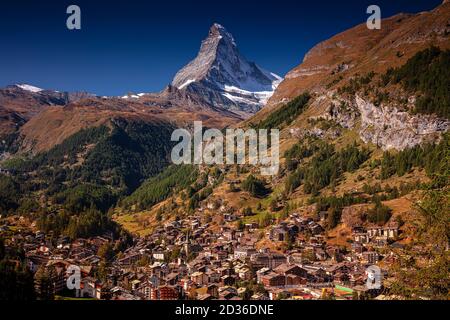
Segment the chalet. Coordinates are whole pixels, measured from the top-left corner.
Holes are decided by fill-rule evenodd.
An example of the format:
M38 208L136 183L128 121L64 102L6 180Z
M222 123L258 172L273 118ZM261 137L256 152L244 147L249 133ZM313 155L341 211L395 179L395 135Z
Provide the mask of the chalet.
M328 211L320 211L318 214L318 216L319 220L323 222L324 221L326 220L328 215Z
M160 261L164 261L166 257L166 253L163 251L157 251L152 254L154 255L152 255L155 260Z
M256 249L254 247L246 246L239 246L241 247L237 247L234 252L234 258L237 259L242 259L244 260L250 257L251 255L256 253Z
M297 265L282 264L278 266L272 270L276 273L284 275L295 275L297 276L306 278L307 276L307 271L299 266Z
M318 261L326 261L328 259L328 255L326 251L324 249L320 248L315 248L314 251L315 256Z
M276 300L280 298L281 297L291 297L291 295L289 291L288 290L276 289L271 289L273 290L269 290L269 299L272 300Z
M393 223L387 226L382 229L383 235L385 237L388 239L397 239L398 237L399 232L399 228L397 223Z
M213 270L208 270L208 271L204 273L208 276L208 282L211 283L218 283L220 280L220 275L217 271Z
M257 283L262 283L262 276L269 274L272 271L268 268L263 268L259 270L256 273L257 279Z
M283 275L278 274L274 272L271 272L267 274L262 276L261 277L261 282L264 286L269 287L281 287L286 285L286 277Z
M295 221L298 226L308 226L309 223L313 222L313 219L309 217L308 218L302 217L298 217L300 218L295 218Z
M234 273L234 270L231 269L226 267L220 267L216 269L216 271L220 276L221 277L226 275L230 275Z
M215 298L215 297L207 293L205 294L200 294L197 296L197 300L203 301L214 300Z
M195 220L191 222L191 226L192 230L195 230L200 227L200 221L196 220Z
M360 243L364 244L369 243L370 237L368 233L363 233L357 232L359 233L354 233L353 236L354 242Z
M135 279L131 281L131 289L132 291L136 291L140 286L142 282L140 280L136 279Z
M237 273L240 279L245 281L246 280L251 280L252 276L252 273L249 268L245 267L243 268L241 268Z
M334 275L340 273L348 273L352 270L351 269L346 263L337 263L339 264L334 264L326 268L325 269L327 275Z
M134 264L139 261L141 257L140 253L134 253L136 254L131 254L124 257L118 260L118 264L121 266L130 266Z
M162 244L166 246L173 245L175 242L175 236L173 235L168 235L163 239L162 240Z
M228 256L229 253L228 252L224 250L220 250L220 251L215 252L213 255L214 258L218 260L225 260Z
M230 300L237 296L237 289L236 289L232 287L226 286L227 287L223 287L219 288L219 299L222 300Z
M104 244L109 242L109 239L102 237L98 236L91 239L90 242L91 245L96 247L97 248L101 247Z
M190 277L192 281L193 282L197 284L203 286L201 285L206 285L208 282L208 275L203 272L194 272Z
M369 252L363 252L362 257L363 262L369 264L375 264L378 262L379 258L379 256L377 252L371 251Z
M221 284L224 286L232 286L236 283L236 279L235 276L226 275L226 276L221 277Z
M62 237L58 238L57 242L58 246L61 246L61 248L65 245L71 244L70 243L70 238L66 236L60 236Z
M118 286L111 288L109 291L109 293L111 300L141 300L143 299L138 296L133 294L127 290L119 286Z
M224 232L223 232L222 236L229 241L236 239L235 237L236 233L235 230L228 230Z
M371 240L371 243L373 246L382 248L387 246L388 242L388 239L386 237L382 236L378 236Z
M201 264L203 265L199 265L197 269L197 272L201 272L206 273L208 270L209 269L207 265L205 264Z
M165 277L165 281L167 285L176 285L179 279L179 274L175 272L172 272Z
M179 286L169 286L165 285L167 286L161 286L157 288L152 289L151 292L151 300L178 300L180 295L180 288L177 287Z
M247 288L243 287L239 287L241 288L238 288L237 292L239 296L242 296L243 295L248 291Z
M230 207L223 205L221 207L220 205L219 211L222 213L228 213L232 211L232 209Z
M311 237L310 238L309 243L312 244L316 245L318 247L322 247L322 245L326 243L325 238L323 234L317 234L319 235L315 235Z
M286 274L286 286L296 286L303 285L307 284L307 279L303 277L296 275L292 274L288 274L287 276Z
M87 277L82 279L80 285L81 290L80 293L81 297L86 297L98 299L101 299L102 289L102 287L101 282L91 277Z
M265 295L261 293L257 293L253 294L250 298L250 300L268 300L269 298Z
M318 235L324 232L324 231L323 227L318 224L314 222L308 224L309 229L313 235Z
M389 246L393 249L404 249L405 247L406 246L398 242L394 242L396 243L393 243Z
M198 253L203 251L203 247L200 244L196 243L192 243L187 246L189 252Z
M382 232L381 233L382 228L378 226L372 226L368 228L367 229L367 233L370 238L373 238L377 236L380 236Z
M167 265L163 264L159 262L156 262L148 268L150 268L150 275L153 275L157 277L162 278L168 273L168 270Z
M364 252L364 247L361 243L357 242L353 242L355 243L352 243L351 248L352 246L352 251L357 254L362 254L363 250Z
M339 263L343 261L344 259L344 255L341 249L337 247L333 246L329 246L326 250L327 255L330 257L333 262Z
M287 230L281 227L275 227L271 229L269 237L271 241L281 241L279 242L287 241L289 238L289 234Z
M392 223L384 227L374 226L370 227L367 229L367 233L371 239L377 237L381 237L387 239L396 239L398 236L399 231L398 230L398 224L396 223Z
M308 280L312 281L313 282L327 282L325 281L329 279L329 277L323 267L319 265L302 265L302 266L308 273Z
M214 210L218 209L218 208L220 204L218 202L214 201L211 201L206 204L206 208L210 210Z
M301 264L303 262L302 253L298 252L297 252L290 254L287 258L287 262L290 264Z
M364 227L357 225L359 226L356 226L352 227L352 233L365 233L365 231Z
M286 263L287 259L285 255L276 253L258 253L254 254L250 257L250 261L254 268L256 269L260 269L266 267L272 269L284 263Z
M96 265L101 261L101 258L99 256L95 255L91 255L89 256L79 260L82 264L95 266Z
M237 216L235 214L231 213L224 213L223 216L225 221L228 222L233 222L237 220Z
M286 241L293 238L298 234L300 229L297 225L292 223L288 224L289 223L281 223L281 224L272 228L269 234L269 238L273 241Z
M259 225L256 223L248 223L246 224L245 225L245 229L250 231L258 229Z
M67 278L66 274L66 270L69 265L70 264L64 261L49 261L47 264L47 269L51 268L54 272L51 272L51 280L53 284L53 287L54 293L58 293L62 291L66 288L66 282Z
M209 284L207 287L207 295L208 293L211 297L215 298L218 298L219 294L218 290L218 286L215 284Z
M137 295L127 292L122 292L119 294L117 294L113 296L114 297L110 299L112 300L131 301L135 301L142 300L142 298Z
M150 300L151 298L151 291L154 286L149 282L144 282L142 283L141 283L134 293L138 295L143 299L146 300Z
M41 265L46 265L49 260L49 257L38 254L36 254L32 252L27 252L26 256L27 264L32 272L36 272Z

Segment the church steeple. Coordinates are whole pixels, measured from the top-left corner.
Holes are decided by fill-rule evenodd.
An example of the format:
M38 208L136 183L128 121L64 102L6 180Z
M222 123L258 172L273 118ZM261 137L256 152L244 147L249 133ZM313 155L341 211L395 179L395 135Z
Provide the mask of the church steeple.
M189 255L189 231L188 229L186 236L186 238L184 244L184 250L187 258Z

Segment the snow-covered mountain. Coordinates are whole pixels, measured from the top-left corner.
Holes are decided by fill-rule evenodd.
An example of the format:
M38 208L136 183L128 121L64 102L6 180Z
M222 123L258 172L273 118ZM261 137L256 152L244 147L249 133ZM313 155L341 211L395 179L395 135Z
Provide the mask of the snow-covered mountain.
M23 90L28 91L33 93L37 93L43 91L43 89L30 85L26 84L16 84L15 86Z
M210 29L208 37L203 41L197 57L177 73L171 85L181 90L185 90L202 96L207 102L215 107L223 108L244 115L249 115L260 110L272 95L282 78L261 68L241 55L233 37L224 27L215 23Z
M32 95L36 97L40 97L42 99L47 99L52 102L49 104L62 105L67 104L71 102L75 102L83 99L91 97L95 97L96 95L90 93L84 92L61 92L56 90L44 89L25 83L9 85L5 88L12 92L25 94Z

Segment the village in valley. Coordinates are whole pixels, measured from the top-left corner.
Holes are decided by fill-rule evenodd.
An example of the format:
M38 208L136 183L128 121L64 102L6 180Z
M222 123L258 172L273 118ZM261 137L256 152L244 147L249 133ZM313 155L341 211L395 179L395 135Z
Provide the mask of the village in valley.
M15 217L1 227L1 233L14 233L9 244L23 247L27 264L35 274L35 289L38 294L43 290L51 290L50 296L62 297L125 300L205 300L218 299L222 300L333 299L383 299L383 286L375 289L367 286L367 267L379 265L384 284L389 283L389 273L387 268L398 256L401 245L394 243L400 233L397 223L391 223L385 226L353 227L349 246L327 244L324 223L324 213L317 214L315 218L307 218L296 212L292 212L281 222L274 221L268 228L260 229L257 223L235 223L241 216L223 205L216 207L216 203L207 203L205 209L212 211L223 218L221 224L213 227L211 219L199 212L186 218L162 223L148 235L128 240L130 244L123 252L113 257L110 252L124 239L115 239L107 235L74 240L61 236L55 241L51 234L20 230L24 217ZM80 289L68 290L67 281L70 276L69 267L75 265L81 269Z

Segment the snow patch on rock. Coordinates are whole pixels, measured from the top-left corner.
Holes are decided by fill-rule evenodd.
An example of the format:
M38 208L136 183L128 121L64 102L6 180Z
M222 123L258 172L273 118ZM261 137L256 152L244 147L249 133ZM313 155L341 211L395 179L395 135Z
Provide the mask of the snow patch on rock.
M31 85L25 84L16 84L17 87L23 90L28 91L34 93L38 93L44 90L42 89Z

